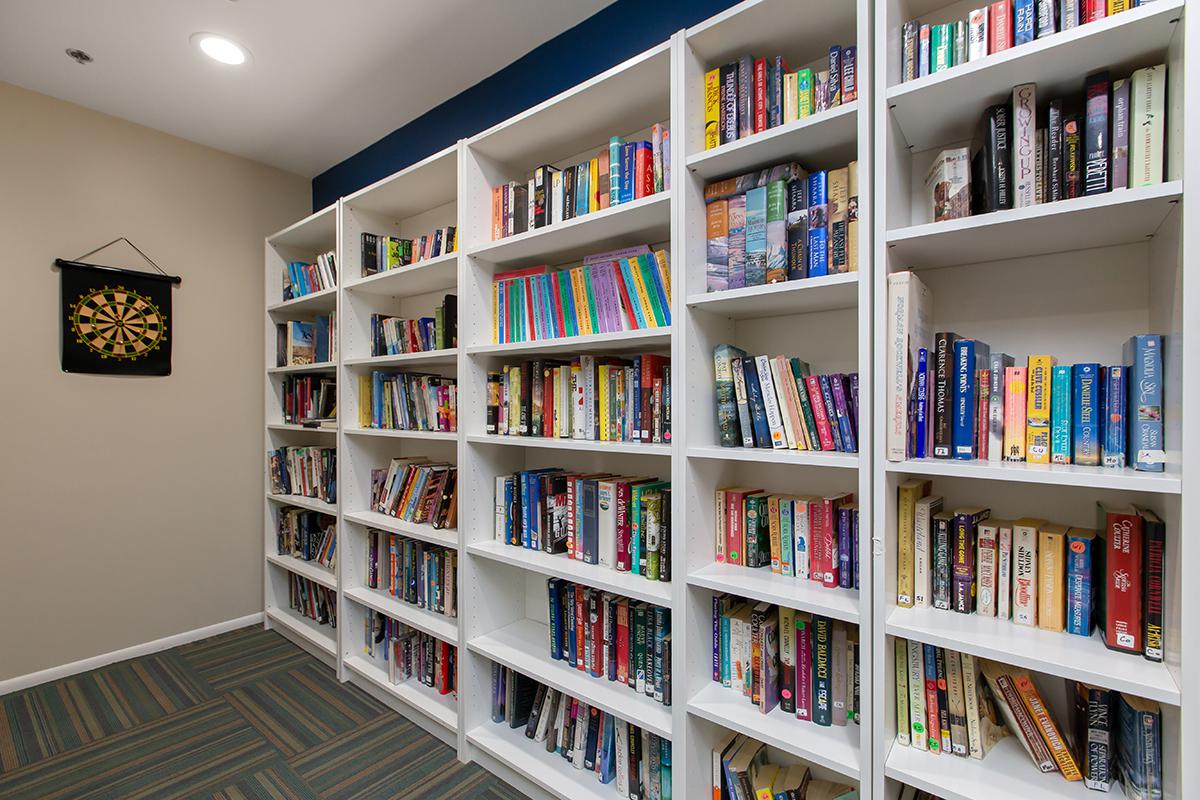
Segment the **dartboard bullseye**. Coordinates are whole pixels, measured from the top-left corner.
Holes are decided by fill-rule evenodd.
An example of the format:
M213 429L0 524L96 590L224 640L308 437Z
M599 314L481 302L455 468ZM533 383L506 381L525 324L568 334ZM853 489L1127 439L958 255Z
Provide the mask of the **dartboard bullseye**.
M166 338L165 317L154 303L142 295L121 286L105 287L82 294L72 309L72 323L77 341L105 358L132 360L144 357L159 347Z

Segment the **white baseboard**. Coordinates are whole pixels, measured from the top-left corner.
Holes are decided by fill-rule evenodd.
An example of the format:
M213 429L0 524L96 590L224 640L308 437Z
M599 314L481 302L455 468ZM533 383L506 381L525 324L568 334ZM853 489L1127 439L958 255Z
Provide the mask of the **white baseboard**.
M263 619L262 611L233 619L74 662L0 681L0 696L101 667L117 662L147 655L255 624L261 624Z

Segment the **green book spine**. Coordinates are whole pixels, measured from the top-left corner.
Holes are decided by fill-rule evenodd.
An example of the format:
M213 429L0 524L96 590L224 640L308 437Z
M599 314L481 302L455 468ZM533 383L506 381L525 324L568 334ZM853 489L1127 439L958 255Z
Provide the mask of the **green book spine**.
M942 24L931 26L931 72L935 73L953 66L953 24Z

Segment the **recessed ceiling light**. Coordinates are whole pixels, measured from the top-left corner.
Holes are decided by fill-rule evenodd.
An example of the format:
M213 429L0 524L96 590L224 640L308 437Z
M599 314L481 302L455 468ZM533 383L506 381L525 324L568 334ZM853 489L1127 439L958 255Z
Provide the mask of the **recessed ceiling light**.
M192 35L189 40L200 49L204 54L221 63L229 65L240 65L249 60L250 54L245 48L226 37L212 33L200 32Z

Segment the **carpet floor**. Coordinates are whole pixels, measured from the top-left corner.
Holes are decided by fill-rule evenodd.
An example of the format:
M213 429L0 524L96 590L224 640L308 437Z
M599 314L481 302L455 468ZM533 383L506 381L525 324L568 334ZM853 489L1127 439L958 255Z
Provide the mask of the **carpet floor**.
M524 796L476 765L459 763L453 750L353 686L338 682L332 670L278 634L254 626L77 675L0 698L0 800L351 800L424 799L524 800Z

